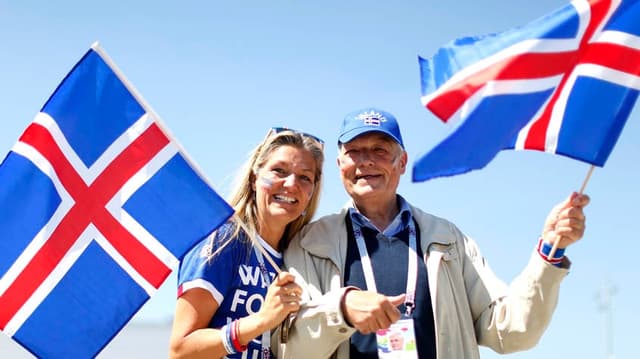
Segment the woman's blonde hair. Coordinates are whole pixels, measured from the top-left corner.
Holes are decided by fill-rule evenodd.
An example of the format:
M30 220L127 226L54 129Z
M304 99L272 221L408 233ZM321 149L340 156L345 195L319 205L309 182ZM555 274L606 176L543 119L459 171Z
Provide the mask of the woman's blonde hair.
M322 170L324 159L323 144L320 140L313 136L292 130L280 129L278 133L272 129L261 143L251 152L249 157L235 181L235 188L228 203L235 209L235 214L232 218L233 230L228 232L228 236L225 240L237 237L242 229L246 230L249 238L255 238L260 228L257 228L258 218L256 200L256 195L253 185L257 174L267 161L272 153L282 146L291 146L309 151L315 160L316 170L313 191L307 208L300 216L287 225L284 234L279 243L278 250L283 251L297 232L313 218L318 207L322 183ZM242 224L237 222L242 220Z

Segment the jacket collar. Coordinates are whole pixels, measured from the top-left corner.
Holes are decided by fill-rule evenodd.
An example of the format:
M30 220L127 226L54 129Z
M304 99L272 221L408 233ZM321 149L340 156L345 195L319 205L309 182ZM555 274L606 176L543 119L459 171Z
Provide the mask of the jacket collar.
M351 206L350 201L337 213L325 216L307 226L301 233L300 245L314 256L330 259L338 268L342 268L346 257L347 243L348 238L345 219ZM421 248L429 250L432 244L436 243L442 245L447 246L451 244L455 241L455 237L451 235L453 231L453 224L443 219L436 217L421 210L409 204L409 207L413 216L417 222L420 230Z

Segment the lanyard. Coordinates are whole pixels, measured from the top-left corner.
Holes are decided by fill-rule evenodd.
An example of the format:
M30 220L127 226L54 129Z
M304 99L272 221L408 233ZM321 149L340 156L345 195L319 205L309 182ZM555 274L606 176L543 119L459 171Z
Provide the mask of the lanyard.
M408 263L408 270L405 301L406 316L410 317L415 306L415 292L417 284L417 274L418 270L417 261L417 249L415 223L411 220L409 223L409 240ZM377 289L374 276L370 258L368 254L366 246L360 225L356 223L352 223L354 235L358 247L366 283L368 289L377 293Z
M254 244L253 249L258 261L261 274L263 281L267 284L267 288L271 283L270 277L266 267L263 256L260 250L259 251ZM270 330L266 330L262 335L261 339L261 343L262 359L270 359Z

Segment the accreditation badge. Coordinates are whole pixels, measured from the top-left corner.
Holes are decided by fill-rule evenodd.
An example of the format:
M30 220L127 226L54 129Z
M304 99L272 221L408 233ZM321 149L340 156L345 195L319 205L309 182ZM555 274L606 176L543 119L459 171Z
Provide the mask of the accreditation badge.
M387 329L378 330L376 333L378 354L378 358L383 359L417 359L418 355L415 336L413 319L402 319L392 325Z

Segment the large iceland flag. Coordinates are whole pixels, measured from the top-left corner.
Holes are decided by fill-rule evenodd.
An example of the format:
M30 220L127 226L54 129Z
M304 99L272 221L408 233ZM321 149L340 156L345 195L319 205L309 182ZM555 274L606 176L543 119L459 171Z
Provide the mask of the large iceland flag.
M207 183L179 145L99 46L94 45L75 66L58 87L0 165L0 329L36 356L47 358L87 358L96 356L156 291L189 249L232 215L233 210Z

